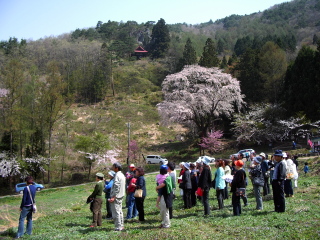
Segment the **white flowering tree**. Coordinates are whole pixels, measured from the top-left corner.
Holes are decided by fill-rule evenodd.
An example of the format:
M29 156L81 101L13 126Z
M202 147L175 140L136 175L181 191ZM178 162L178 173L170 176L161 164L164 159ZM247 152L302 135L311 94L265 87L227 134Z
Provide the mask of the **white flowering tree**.
M231 76L230 74L223 73L221 69L215 68L207 68L196 65L185 66L185 67L182 71L168 76L165 79L162 84L162 90L164 94L164 101L157 105L158 109L163 121L176 122L185 124L189 126L195 127L198 131L199 136L204 137L208 135L209 130L214 129L214 122L222 116L230 117L237 109L239 110L244 102L243 101L244 96L241 93L239 81Z
M232 129L236 136L238 144L241 144L247 142L253 142L259 144L266 142L281 141L289 139L293 136L296 137L301 137L305 138L312 135L311 129L319 130L320 126L320 121L313 123L309 123L303 118L295 118L285 119L285 110L277 104L258 104L253 106L244 114L237 114L234 116L233 129Z

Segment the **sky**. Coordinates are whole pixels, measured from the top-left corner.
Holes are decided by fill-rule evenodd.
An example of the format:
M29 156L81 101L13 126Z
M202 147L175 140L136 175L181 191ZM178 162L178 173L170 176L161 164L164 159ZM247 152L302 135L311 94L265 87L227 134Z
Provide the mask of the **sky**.
M207 22L211 19L214 21L234 14L241 15L249 14L265 10L277 4L290 1L278 0L155 0L142 0L138 1L132 0L0 0L0 41L8 41L10 37L15 37L19 39L33 40L53 36L53 37L79 29L95 27L98 21L107 22L108 20L120 22L133 21L140 23L151 21L157 22L162 17L167 24L181 23L196 24Z

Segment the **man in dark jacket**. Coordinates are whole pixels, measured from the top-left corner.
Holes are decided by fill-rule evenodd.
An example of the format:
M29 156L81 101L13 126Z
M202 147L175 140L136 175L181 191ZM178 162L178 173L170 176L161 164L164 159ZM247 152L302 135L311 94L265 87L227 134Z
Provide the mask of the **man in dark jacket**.
M286 164L283 159L283 157L282 150L276 150L274 154L274 159L276 162L273 175L272 185L273 195L275 210L277 212L285 212L285 206L284 185L284 181L286 177Z
M183 167L185 171L182 177L182 183L183 187L182 188L184 192L183 196L184 202L184 208L187 209L191 208L192 207L191 194L192 187L190 171L190 167L189 163L184 163Z
M200 187L203 191L202 201L204 206L204 215L206 216L210 215L209 196L209 191L211 186L212 180L212 176L209 164L209 161L204 161L203 164L203 168L201 173L200 174L198 183L198 187Z

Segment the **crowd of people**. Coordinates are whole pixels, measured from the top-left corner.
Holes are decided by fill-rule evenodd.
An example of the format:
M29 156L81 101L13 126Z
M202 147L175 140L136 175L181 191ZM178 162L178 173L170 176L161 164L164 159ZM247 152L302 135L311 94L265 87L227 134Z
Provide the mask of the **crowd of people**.
M173 217L173 207L174 199L178 199L176 190L178 186L183 202L183 209L189 209L197 205L197 201L202 203L205 217L210 216L210 210L219 210L225 208L224 201L232 194L231 199L233 211L233 215L238 216L242 213L241 198L245 207L248 203L246 189L249 181L251 181L256 202L256 210L260 212L263 208L263 196L270 194L272 190L275 212L285 212L285 197L294 197L294 189L297 185L298 174L297 170L298 164L296 155L292 160L290 155L277 149L269 160L265 153L261 153L257 156L253 152L249 158L244 158L242 154L230 156L230 159L219 159L214 161L215 173L212 177L212 168L210 159L202 158L193 163L183 162L179 164L181 169L178 178L175 168L175 163L170 162L166 165L161 165L154 184L157 195L155 206L160 209L161 223L159 228L169 228ZM115 162L106 177L101 173L96 173L96 183L93 191L87 199L92 213L92 228L102 225L102 211L103 195L105 195L107 212L106 219L113 219L116 232L124 230L124 219L128 220L138 217L138 221L145 222L144 201L147 195L144 169L131 164L124 176L121 163ZM35 201L36 190L34 186L32 177L26 177L27 186L24 190L20 210L21 210L17 238L24 235L24 221L27 217L27 234L32 235L32 206ZM209 193L211 189L215 190L218 208L211 208L209 202ZM127 216L123 216L123 199L127 210ZM307 163L304 168L305 175L309 170Z

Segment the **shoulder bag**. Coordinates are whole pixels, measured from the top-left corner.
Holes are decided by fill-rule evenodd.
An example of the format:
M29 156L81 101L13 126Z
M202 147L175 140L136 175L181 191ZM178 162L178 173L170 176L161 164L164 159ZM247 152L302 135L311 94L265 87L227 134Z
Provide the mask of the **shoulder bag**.
M141 189L136 189L134 193L134 197L137 198L142 198L143 192L143 190Z
M34 202L30 191L29 186L27 186L28 191L30 196L31 201L33 210L33 213L36 213L37 211L36 203Z

